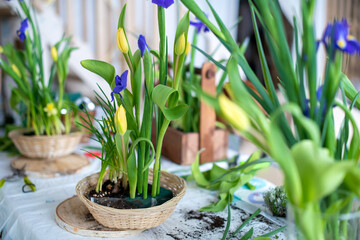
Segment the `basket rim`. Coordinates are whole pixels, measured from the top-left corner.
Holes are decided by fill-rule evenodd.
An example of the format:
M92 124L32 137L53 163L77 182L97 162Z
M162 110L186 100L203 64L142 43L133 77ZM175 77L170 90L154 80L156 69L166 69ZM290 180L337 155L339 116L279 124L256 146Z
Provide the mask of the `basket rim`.
M20 128L22 129L16 129L9 132L8 136L12 139L18 139L37 140L47 140L63 138L68 137L78 137L83 135L84 134L81 130L77 130L73 132L71 132L67 134L56 135L50 136L45 135L35 136L37 135L30 136L26 136L22 134L27 131L29 130L25 128Z
M82 179L77 183L76 188L76 192L80 200L84 201L93 208L97 208L102 210L105 212L111 211L113 213L123 214L146 213L150 211L160 211L172 207L173 203L178 203L185 194L187 186L186 181L182 178L174 174L168 172L162 171L161 170L161 175L164 175L163 174L172 176L179 180L183 186L180 192L175 196L169 200L164 203L160 205L147 208L129 209L119 209L105 206L92 202L80 192L80 185L90 179L97 177L99 174L99 172L90 175Z

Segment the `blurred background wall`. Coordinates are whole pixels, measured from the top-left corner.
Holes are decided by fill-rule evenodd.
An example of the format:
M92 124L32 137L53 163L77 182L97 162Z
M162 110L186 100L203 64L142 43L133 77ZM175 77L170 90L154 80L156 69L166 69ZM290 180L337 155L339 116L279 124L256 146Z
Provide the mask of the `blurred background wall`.
M73 36L73 45L80 48L73 53L69 63L70 73L67 83L67 92L80 92L85 96L93 97L98 83L106 92L110 92L104 81L81 67L80 61L84 59L93 58L113 63L117 69L117 75L125 70L125 64L116 44L116 34L118 17L123 6L127 1L126 26L132 51L137 50L137 39L140 33L146 37L149 47L157 49L158 39L156 6L149 0L30 0L36 10L43 40L44 58L50 60L50 47L64 34ZM335 18L348 17L354 37L360 38L360 0L318 0L315 17L316 37L320 38L327 22ZM240 42L251 36L252 24L248 14L241 10L246 9L247 0L209 0L229 28L234 37ZM20 25L20 21L15 10L18 1L0 1L0 45L10 42L17 42L16 31ZM169 53L172 53L177 21L186 13L186 9L179 1L175 0L175 4L166 10L166 28L169 39ZM198 46L209 53L213 53L216 60L228 58L229 54L219 43L212 33L200 33ZM300 17L300 0L279 0L290 32L292 28L293 16ZM9 110L7 104L10 89L11 79L0 75L0 99L1 107L0 115ZM346 65L348 73L354 82L359 82L359 72L356 68L356 62L349 58ZM196 1L213 22L215 21L207 5L205 0ZM253 45L254 51L249 50L247 54L248 61L254 61L256 67L257 58L256 47ZM195 65L199 68L206 59L198 51ZM190 27L188 40L191 40L194 29ZM237 26L237 21L240 15L244 18ZM323 66L318 66L318 73L322 73ZM324 58L324 54L320 53L318 58ZM194 20L194 16L190 15L191 20ZM51 67L45 65L45 70Z

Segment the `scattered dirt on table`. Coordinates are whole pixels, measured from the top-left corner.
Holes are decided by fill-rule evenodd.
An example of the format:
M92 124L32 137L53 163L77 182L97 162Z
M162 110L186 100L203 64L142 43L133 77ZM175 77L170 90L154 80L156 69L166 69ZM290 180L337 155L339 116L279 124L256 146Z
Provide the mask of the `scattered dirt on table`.
M206 227L207 230L211 230L224 227L224 225L225 219L210 212L203 212L191 210L185 215L185 219L187 220L192 219L196 219L204 222L208 224Z

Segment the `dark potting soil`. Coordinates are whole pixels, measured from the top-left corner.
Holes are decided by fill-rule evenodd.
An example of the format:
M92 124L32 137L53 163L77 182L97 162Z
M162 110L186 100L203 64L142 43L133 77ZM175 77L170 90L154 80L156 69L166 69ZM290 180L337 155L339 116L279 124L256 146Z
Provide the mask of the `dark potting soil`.
M160 187L160 193L155 197L151 197L151 191L152 185L148 184L148 199L143 199L143 194L136 194L135 198L131 199L129 195L129 190L122 188L119 181L117 184L115 184L109 180L108 180L103 183L102 187L102 191L98 193L94 190L91 190L88 195L88 199L91 201L101 205L119 209L133 209L146 208L160 205L173 198L173 194L170 190Z
M217 228L223 228L224 226L225 219L210 212L203 212L191 210L192 211L187 212L185 216L186 221L187 220L191 219L195 219L199 220L208 224L206 227L207 230L213 230Z

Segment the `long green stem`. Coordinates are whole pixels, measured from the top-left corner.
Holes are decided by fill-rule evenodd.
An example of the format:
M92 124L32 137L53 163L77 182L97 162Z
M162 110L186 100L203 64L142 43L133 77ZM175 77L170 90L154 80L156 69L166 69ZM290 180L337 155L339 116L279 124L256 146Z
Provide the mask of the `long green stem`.
M189 68L190 76L188 80L189 85L192 86L195 76L194 71L195 73L195 66L194 68L195 58L195 54L196 50L193 48L191 50L190 60L190 64ZM192 121L193 117L192 110L191 108L186 112L185 116L184 127L183 127L184 132L190 132L191 130ZM186 96L186 104L188 104L188 106L192 106L193 95L192 97L191 92L191 91L190 89ZM198 34L197 33L197 29L195 29L192 41L192 44L195 45L197 44L197 38Z
M166 131L168 127L170 122L169 120L165 118L163 122L162 126L160 130L157 142L156 151L155 161L153 173L152 195L152 197L155 197L157 195L158 189L160 185L160 171L159 173L160 166L160 162L162 145L164 136Z
M124 138L121 134L122 153L123 155L124 172L122 180L122 184L125 189L127 188L128 178L127 173L128 175L127 171L128 173L127 168L127 164L126 162L127 160L125 146L124 142Z

